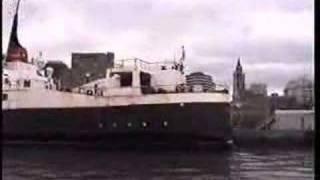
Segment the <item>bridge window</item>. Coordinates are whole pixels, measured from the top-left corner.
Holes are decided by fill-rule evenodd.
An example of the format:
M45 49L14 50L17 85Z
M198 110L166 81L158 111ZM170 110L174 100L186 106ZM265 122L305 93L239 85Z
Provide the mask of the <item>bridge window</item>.
M151 75L148 73L140 72L140 78L141 82L140 80L141 86L143 86L144 87L152 85L151 84Z
M29 80L24 80L24 85L22 86L26 87L30 87L31 85L31 81Z
M5 84L9 84L10 82L8 78L5 78L4 80Z
M8 100L8 94L2 94L2 101L4 101Z
M152 87L151 86L151 75L148 73L140 72L140 82L142 93L146 94L148 93L152 93L154 91Z
M120 77L120 85L121 87L125 87L132 86L132 78L133 80L132 76L132 72L122 72L120 73L113 73L112 72L111 77L115 74L118 74Z

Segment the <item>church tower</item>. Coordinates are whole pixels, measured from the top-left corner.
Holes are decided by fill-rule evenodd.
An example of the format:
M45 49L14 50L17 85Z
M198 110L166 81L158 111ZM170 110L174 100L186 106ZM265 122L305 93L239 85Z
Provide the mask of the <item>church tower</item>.
M243 70L240 62L240 58L238 58L238 60L236 68L233 74L233 101L239 101L243 100L244 95L245 91L245 73L244 75Z

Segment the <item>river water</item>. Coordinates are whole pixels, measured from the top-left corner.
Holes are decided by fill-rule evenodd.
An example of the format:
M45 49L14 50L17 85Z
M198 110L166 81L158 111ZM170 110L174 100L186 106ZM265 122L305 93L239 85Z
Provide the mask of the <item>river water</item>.
M263 180L274 179L292 179L301 180L314 178L314 170L313 165L314 157L312 149L266 149L262 148L246 149L237 149L225 151L205 152L156 152L128 151L116 152L101 150L65 148L33 147L3 147L3 161L2 178L5 180L26 180L31 179L36 180L57 179L66 180L91 179L95 180L110 179L126 179L130 180L139 179L151 180L180 179L208 180L241 179Z

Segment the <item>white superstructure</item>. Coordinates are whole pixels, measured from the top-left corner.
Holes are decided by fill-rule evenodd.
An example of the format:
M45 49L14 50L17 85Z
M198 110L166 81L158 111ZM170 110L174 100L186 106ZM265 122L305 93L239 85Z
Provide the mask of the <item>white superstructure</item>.
M152 104L182 103L205 102L229 102L229 98L228 93L218 90L215 92L192 92L193 87L187 87L185 81L185 77L182 72L178 69L175 63L166 62L158 63L149 63L137 59L120 61L123 63L117 64L112 68L106 70L106 78L97 80L73 89L73 92L69 92L57 91L50 76L46 77L41 76L37 73L38 69L34 65L21 62L13 62L8 64L4 71L3 77L4 87L3 92L7 97L2 103L4 109L35 108L62 108L85 107L123 106L133 105Z

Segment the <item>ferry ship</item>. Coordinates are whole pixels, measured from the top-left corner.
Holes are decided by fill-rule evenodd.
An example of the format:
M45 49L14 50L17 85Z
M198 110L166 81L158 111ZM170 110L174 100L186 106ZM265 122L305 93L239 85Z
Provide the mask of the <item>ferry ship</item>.
M6 60L3 67L2 82L3 86L2 93L3 136L5 141L26 140L41 141L46 142L55 140L89 142L103 142L110 145L121 143L147 146L154 143L184 144L211 143L227 143L232 137L232 131L230 119L230 99L228 91L225 87L216 86L208 90L198 85L188 86L183 70L184 50L182 54L181 62L164 62L150 63L137 58L122 60L115 64L113 68L106 69L106 77L75 88L70 92L59 91L55 86L52 76L52 68L45 69L46 73L40 73L44 70L35 64L28 62L27 50L18 42L17 34L18 8L17 8L10 38Z

